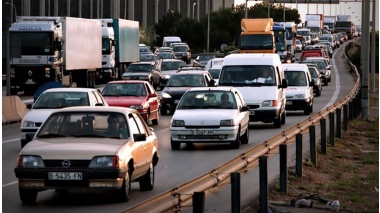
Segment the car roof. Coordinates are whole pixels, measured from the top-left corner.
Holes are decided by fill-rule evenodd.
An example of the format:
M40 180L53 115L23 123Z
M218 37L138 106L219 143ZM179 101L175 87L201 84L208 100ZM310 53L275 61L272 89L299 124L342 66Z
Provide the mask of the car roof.
M237 89L234 88L232 87L225 87L221 86L223 87L193 87L188 90L191 91L230 91L232 92Z
M245 54L232 54L228 55L224 58L223 65L223 66L236 65L272 65L272 66L276 65L281 64L281 62L278 54L264 53L266 54L260 53L249 53Z
M327 60L323 57L308 57L307 60Z
M284 71L305 71L306 68L307 70L307 66L304 64L298 64L295 63L291 64L283 64L283 67Z
M152 62L150 61L142 61L138 62L134 62L130 64L147 64L152 65Z
M164 62L184 62L182 60L176 59L161 59L163 63Z
M187 75L191 74L192 75L194 74L199 75L203 75L208 73L208 71L200 70L186 70L178 72L177 72L172 75Z
M55 110L54 113L65 112L109 112L120 113L124 113L124 114L136 111L137 110L129 108L123 107L118 107L114 106L110 107L99 106L95 107L87 106L75 106L71 107L68 107L60 109Z
M44 91L44 93L47 92L84 92L97 91L96 89L92 88L88 88L72 87L68 88L64 87L65 88L51 88Z
M211 69L209 70L213 69L217 68L215 69L221 69L222 67L222 65L215 65L209 68Z
M140 80L117 80L115 81L111 81L106 84L110 84L123 83L144 83L148 81Z

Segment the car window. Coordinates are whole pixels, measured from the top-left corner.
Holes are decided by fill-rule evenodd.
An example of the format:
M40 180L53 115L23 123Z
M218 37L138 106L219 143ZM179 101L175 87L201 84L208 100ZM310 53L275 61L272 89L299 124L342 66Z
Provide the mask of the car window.
M33 109L48 109L50 108L55 109L67 107L72 106L90 106L90 102L89 100L88 93L86 92L70 92L58 91L56 92L46 92L41 95L37 100L33 107Z
M285 73L285 77L288 82L288 85L291 86L306 86L307 84L307 80L304 72L296 71L286 71Z
M168 62L163 62L161 65L161 71L172 70L178 70L180 67L185 66L186 66L186 63L182 61L170 61Z
M105 96L146 96L146 90L143 83L110 83L106 85L102 92L102 95Z
M187 46L174 46L173 49L174 52L187 52L188 50Z
M215 91L207 90L205 91L190 91L185 93L177 107L177 109L197 109L201 108L210 109L237 109L237 106L235 98L231 91Z
M150 64L130 64L127 69L127 72L150 72L152 69L152 65Z
M213 79L218 79L219 77L220 72L221 68L211 68L209 71L209 72L211 75Z

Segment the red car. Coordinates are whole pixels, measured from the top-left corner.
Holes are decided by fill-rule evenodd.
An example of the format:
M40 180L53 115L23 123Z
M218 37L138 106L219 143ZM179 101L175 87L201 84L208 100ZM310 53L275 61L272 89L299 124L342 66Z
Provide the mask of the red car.
M151 120L153 125L157 125L159 120L159 103L158 99L157 94L153 87L150 83L146 81L136 80L121 80L117 81L112 81L107 84L102 91L102 95L107 102L109 106L116 106L132 108L137 110L146 122L148 125Z

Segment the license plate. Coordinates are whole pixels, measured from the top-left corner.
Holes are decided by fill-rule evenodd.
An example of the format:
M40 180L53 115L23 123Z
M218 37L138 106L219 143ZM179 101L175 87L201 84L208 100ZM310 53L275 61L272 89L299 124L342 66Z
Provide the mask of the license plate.
M292 101L286 101L287 106L288 105L292 105Z
M213 135L213 130L196 130L192 132L194 133L192 134L197 135Z
M31 79L29 79L24 83L29 84L35 84L35 82Z
M176 105L179 101L180 100L174 100L174 102Z
M249 111L250 113L250 115L255 115L255 111Z
M49 180L82 180L82 173L80 172L49 172L48 175Z

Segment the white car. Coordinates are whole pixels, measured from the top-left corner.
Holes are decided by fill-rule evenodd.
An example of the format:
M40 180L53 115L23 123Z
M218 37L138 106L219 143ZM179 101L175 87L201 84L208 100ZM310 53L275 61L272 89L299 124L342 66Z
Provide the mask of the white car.
M77 106L108 106L107 102L102 96L96 89L86 88L54 88L45 90L38 98L34 104L28 104L26 107L30 110L24 117L21 123L21 145L22 149L29 141L31 141L34 135L46 119L54 110L66 107Z
M159 159L157 138L154 132L150 129L136 110L122 107L94 107L82 106L80 107L70 107L53 112L35 135L34 140L27 144L19 153L15 174L18 179L19 194L21 201L25 204L31 204L35 203L39 192L50 189L57 189L70 191L74 190L86 190L90 191L97 190L112 191L117 202L128 202L132 182L139 182L140 190L145 191L152 190L154 186L154 169Z
M313 101L314 97L313 88L315 84L311 77L310 73L306 64L284 64L283 66L286 80L288 80L288 86L286 89L286 105L285 107L287 111L303 110L305 115L309 115L313 110Z
M296 52L302 52L303 48L303 46L300 40L297 39L296 42Z
M249 143L249 109L244 100L241 93L236 89L232 87L217 87L199 88L190 88L183 96L180 101L172 118L170 127L171 137L171 148L174 150L179 150L182 143L192 144L193 143L226 143L230 144L232 148L238 149L240 145Z

